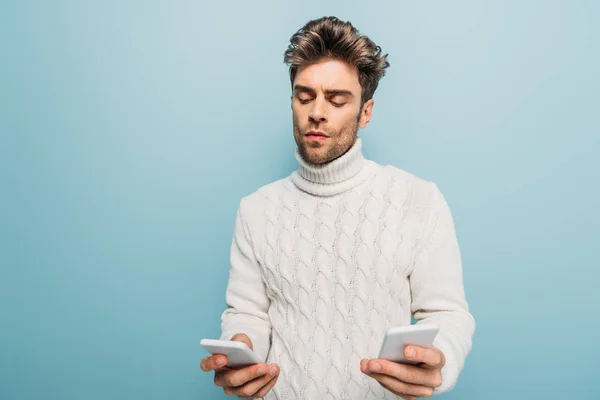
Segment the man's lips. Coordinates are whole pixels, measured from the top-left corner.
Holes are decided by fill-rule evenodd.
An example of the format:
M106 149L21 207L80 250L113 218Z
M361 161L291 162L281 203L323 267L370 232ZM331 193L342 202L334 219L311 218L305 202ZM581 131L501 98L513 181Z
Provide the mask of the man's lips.
M305 134L307 135L304 135L310 139L317 140L323 140L329 137L324 133L319 131L311 131Z

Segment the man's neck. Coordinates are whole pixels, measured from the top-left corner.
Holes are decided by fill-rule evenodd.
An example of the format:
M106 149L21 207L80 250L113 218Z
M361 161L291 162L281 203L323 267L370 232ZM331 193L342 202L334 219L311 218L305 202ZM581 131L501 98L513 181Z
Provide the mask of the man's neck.
M366 179L365 168L367 161L364 157L362 151L362 140L358 137L348 151L339 157L333 160L323 164L316 164L310 163L303 159L297 148L295 155L300 167L291 177L298 188L310 194L318 196L329 196L339 194L353 188L361 183Z

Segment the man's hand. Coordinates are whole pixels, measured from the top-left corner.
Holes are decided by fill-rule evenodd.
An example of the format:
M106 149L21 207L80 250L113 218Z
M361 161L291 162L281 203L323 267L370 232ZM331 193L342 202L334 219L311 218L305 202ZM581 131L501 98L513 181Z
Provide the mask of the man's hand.
M397 363L381 359L361 360L361 371L367 375L375 379L385 388L397 395L407 400L415 400L420 397L430 397L433 393L434 389L442 384L442 379L441 370L446 361L443 353L435 347L425 348L415 346L407 346L404 351L404 356L409 360L418 362L418 365L409 365Z
M242 398L263 398L275 384L278 378L280 370L276 364L268 365L264 363L257 364L239 369L232 369L224 366L227 362L227 356L219 354L209 356L203 359L200 365L201 369L206 372L215 371L214 383L222 388L227 395L236 395ZM234 335L231 340L243 342L251 349L253 349L252 343L248 336L242 333Z

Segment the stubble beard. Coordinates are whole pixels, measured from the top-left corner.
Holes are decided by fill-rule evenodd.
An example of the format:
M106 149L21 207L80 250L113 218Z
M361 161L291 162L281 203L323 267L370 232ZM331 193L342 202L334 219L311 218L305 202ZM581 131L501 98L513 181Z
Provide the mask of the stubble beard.
M302 129L299 125L297 120L294 116L293 121L294 137L298 148L299 154L305 162L312 164L324 164L332 161L338 158L347 152L352 147L356 140L359 127L358 120L354 120L351 124L347 125L336 131L325 130L325 133L330 137L325 140L329 143L319 143L318 141L306 142L305 137L305 133L316 128L309 125L307 129ZM325 153L310 153L309 148L319 148L324 146L328 147Z

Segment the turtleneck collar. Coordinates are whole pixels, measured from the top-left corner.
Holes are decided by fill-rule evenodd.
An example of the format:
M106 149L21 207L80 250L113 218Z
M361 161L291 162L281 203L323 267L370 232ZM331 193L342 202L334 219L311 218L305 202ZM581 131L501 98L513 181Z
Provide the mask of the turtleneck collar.
M301 156L297 148L295 152L295 156L299 164L299 168L291 174L291 178L295 185L300 189L310 194L318 196L331 196L339 194L349 190L357 186L363 182L369 177L372 170L372 163L364 158L362 151L362 140L358 137L354 144L346 153L334 160L325 164L318 165L307 162Z

